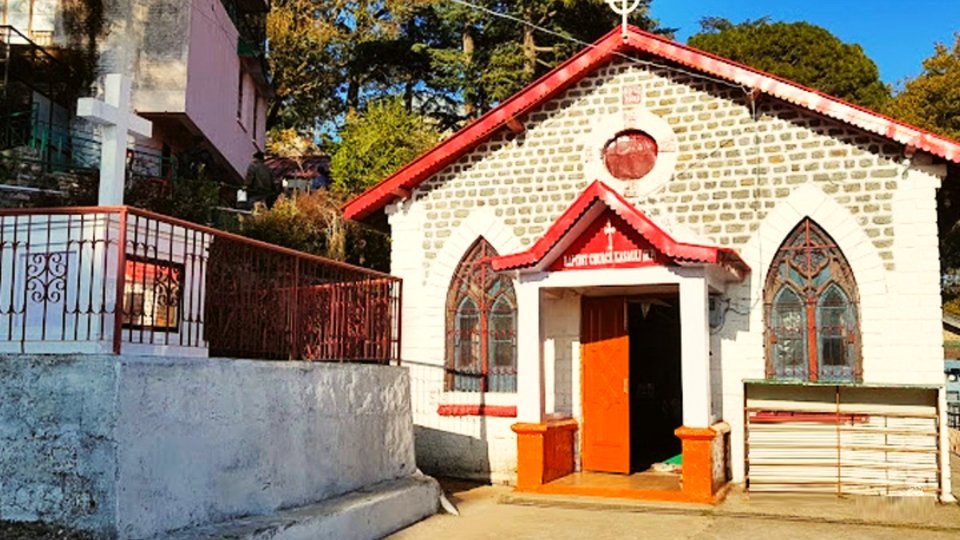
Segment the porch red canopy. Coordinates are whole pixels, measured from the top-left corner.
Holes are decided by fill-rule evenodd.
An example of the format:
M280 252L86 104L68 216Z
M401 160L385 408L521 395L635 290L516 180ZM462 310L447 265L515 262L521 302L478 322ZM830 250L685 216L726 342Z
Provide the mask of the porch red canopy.
M528 272L607 268L629 268L655 265L666 266L671 265L716 264L732 272L738 281L744 279L750 268L734 249L722 247L681 242L677 241L618 193L599 180L592 183L530 248L522 252L491 258L494 270L514 270Z

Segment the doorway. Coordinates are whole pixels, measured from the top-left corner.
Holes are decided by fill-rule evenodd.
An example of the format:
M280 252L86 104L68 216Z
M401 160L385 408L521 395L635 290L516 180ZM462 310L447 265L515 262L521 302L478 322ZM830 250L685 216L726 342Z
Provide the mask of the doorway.
M581 340L583 399L582 466L585 471L612 472L627 474L645 471L653 464L666 461L681 453L681 444L673 431L682 425L682 398L680 349L679 294L673 292L631 296L583 297L581 304Z
M631 473L647 470L652 464L664 462L681 453L681 442L674 434L675 429L682 425L682 386L681 382L679 300L678 295L662 295L627 299L627 312L629 343Z

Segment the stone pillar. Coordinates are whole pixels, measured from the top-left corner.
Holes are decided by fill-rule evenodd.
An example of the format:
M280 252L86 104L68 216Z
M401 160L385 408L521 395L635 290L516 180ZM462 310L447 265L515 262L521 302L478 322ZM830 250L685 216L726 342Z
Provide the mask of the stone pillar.
M900 320L893 320L890 329L898 339L889 349L888 355L880 361L864 355L865 380L881 377L887 380L924 384L943 384L942 300L940 293L940 275L936 193L946 175L944 165L934 164L928 156L917 155L910 166L898 180L893 202L894 250L895 273L891 272L887 281L893 285L890 302L895 302ZM955 502L951 490L950 452L945 429L941 429L940 452L941 457L940 484L942 502ZM945 394L942 389L939 393L940 426L947 426ZM899 362L905 353L911 357L911 369L904 370Z
M706 279L702 276L682 278L679 285L681 334L681 373L683 400L683 425L688 428L706 428L710 426L711 396L709 349L708 291Z
M713 444L717 434L710 426L711 420L711 374L709 342L708 283L703 275L684 277L680 282L681 362L681 374L683 397L683 426L676 430L675 435L682 440L682 489L685 501L713 503Z
M574 472L574 437L579 424L571 418L540 423L516 423L512 427L518 438L517 482L516 487L518 491L535 491L544 484Z
M713 461L713 445L718 433L712 428L697 428L681 427L675 430L675 435L682 440L682 490L685 500L692 502L714 503Z
M541 352L540 297L539 286L535 283L521 283L516 289L518 306L517 311L518 318L517 331L517 372L518 422L536 424L541 423L544 417L544 390L543 365Z
M542 484L574 472L574 436L578 422L570 419L545 421L545 390L540 309L541 305L539 283L521 283L517 288L518 314L517 343L518 365L518 422L511 427L517 435L517 489L521 491L536 491Z

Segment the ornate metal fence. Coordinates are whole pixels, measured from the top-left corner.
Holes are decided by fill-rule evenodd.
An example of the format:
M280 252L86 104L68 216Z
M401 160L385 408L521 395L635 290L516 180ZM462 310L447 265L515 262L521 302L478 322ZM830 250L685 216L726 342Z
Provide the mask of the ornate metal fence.
M152 354L331 361L388 362L399 358L400 279L391 276L130 207L0 210L0 352L128 352Z

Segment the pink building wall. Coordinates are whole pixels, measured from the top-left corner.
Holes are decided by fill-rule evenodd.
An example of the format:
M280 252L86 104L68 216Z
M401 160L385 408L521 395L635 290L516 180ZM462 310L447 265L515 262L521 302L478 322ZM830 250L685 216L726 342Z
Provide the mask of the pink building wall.
M263 150L264 136L264 111L266 103L263 97L259 97L258 114L255 134L253 115L256 88L251 76L243 74L243 100L240 118L237 114L241 60L237 53L238 33L219 0L192 0L191 7L186 94L186 114L239 175L243 175L254 151Z

